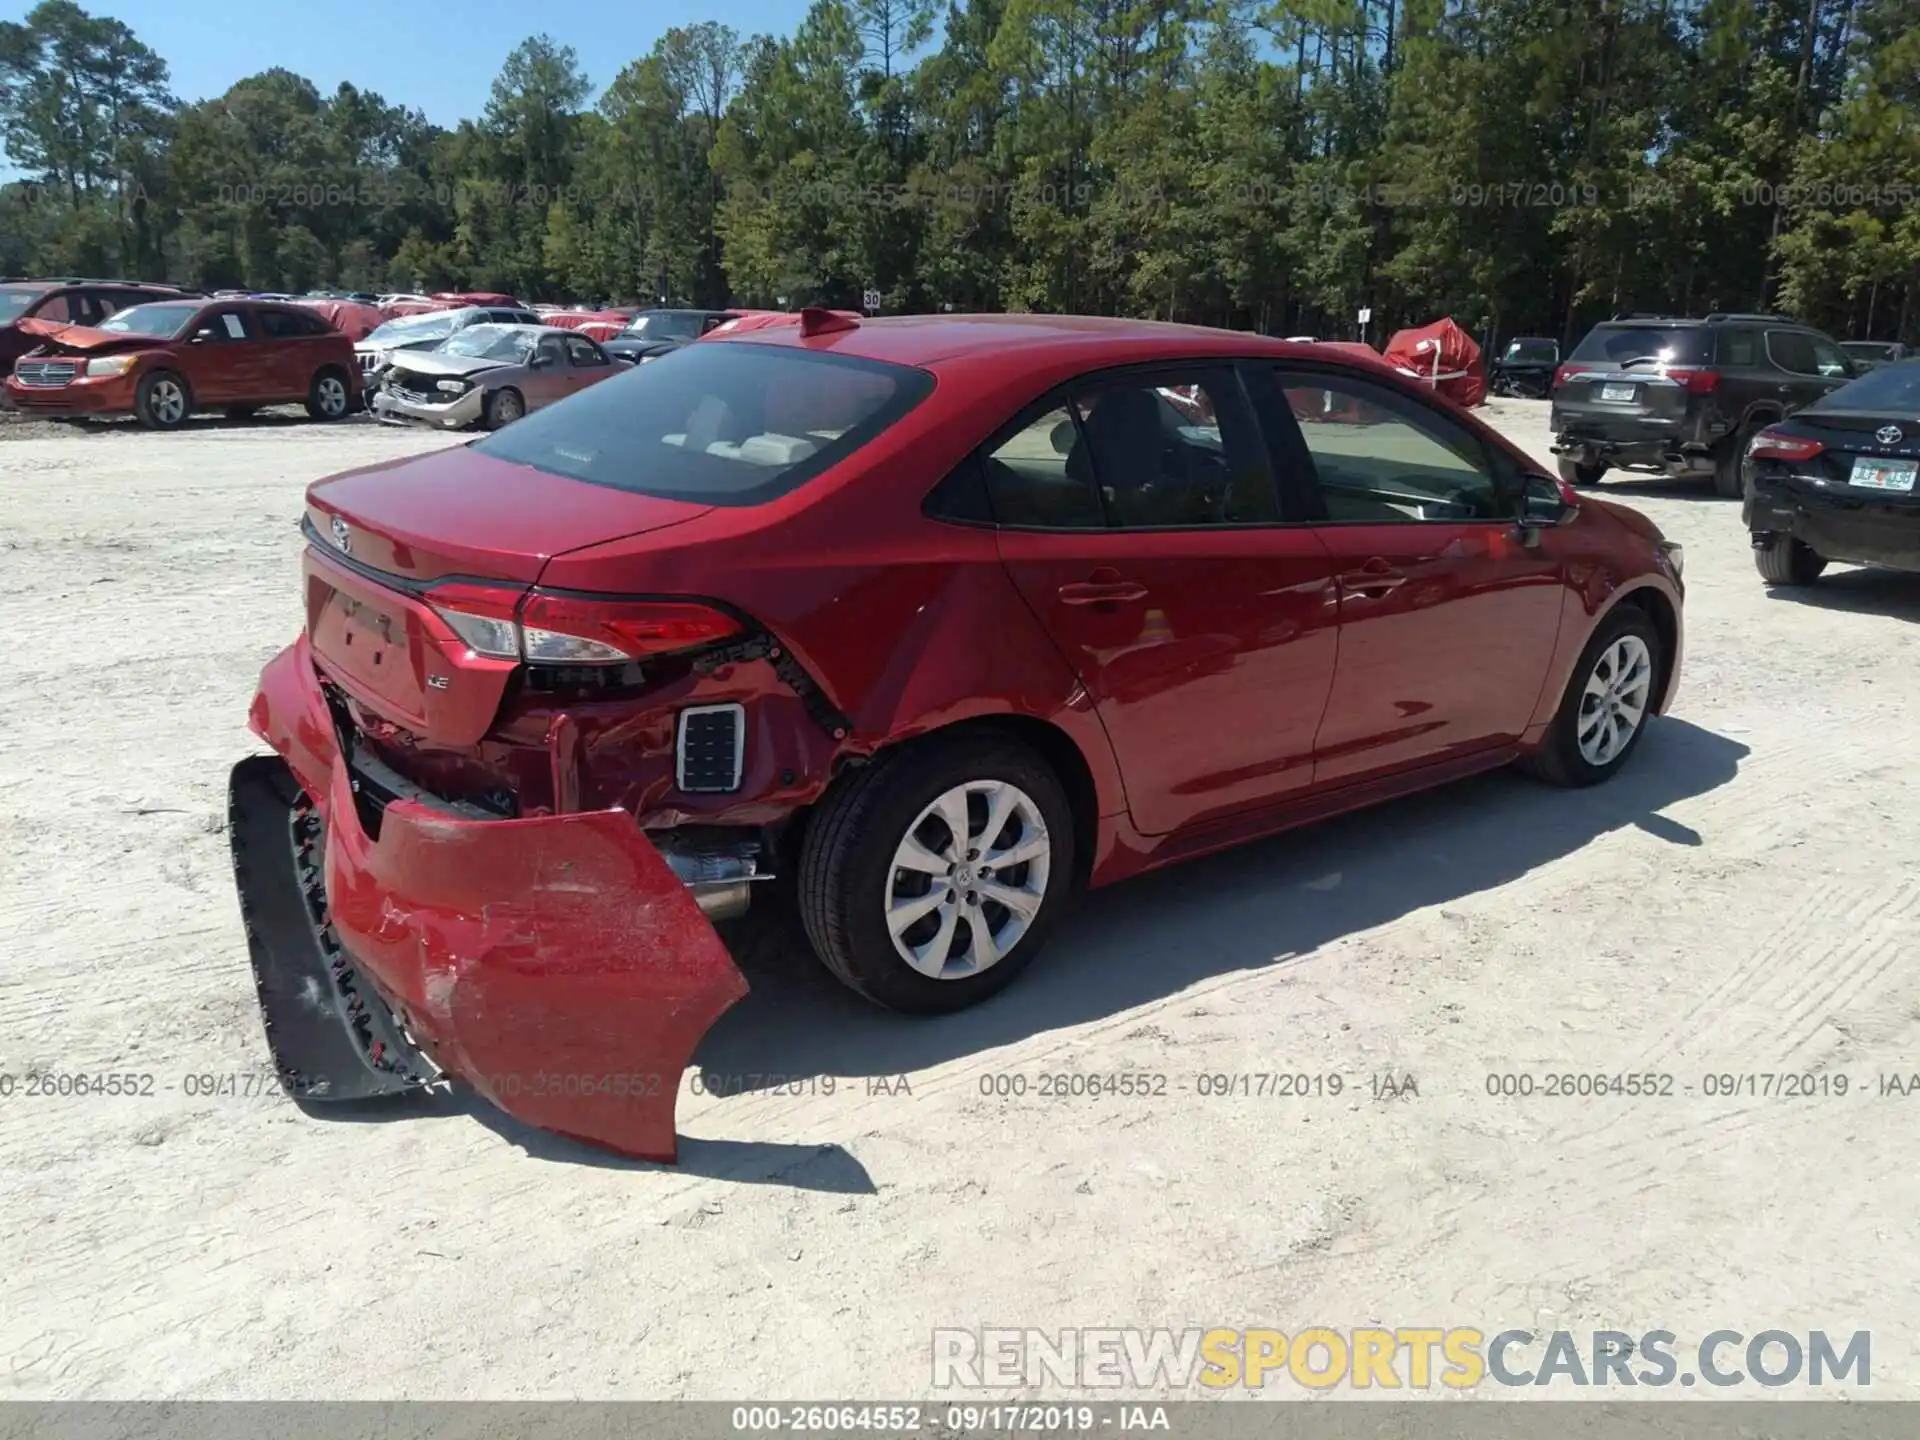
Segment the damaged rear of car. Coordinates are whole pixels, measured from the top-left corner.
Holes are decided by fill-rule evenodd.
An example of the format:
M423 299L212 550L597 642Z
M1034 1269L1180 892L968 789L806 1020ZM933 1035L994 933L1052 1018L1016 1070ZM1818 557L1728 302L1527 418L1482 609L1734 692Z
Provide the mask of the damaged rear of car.
M850 729L804 664L751 608L708 592L718 569L696 558L765 525L765 507L869 446L931 391L931 375L907 367L796 351L728 346L675 366L638 369L475 444L337 476L310 488L305 519L305 631L264 670L250 725L276 754L243 761L231 776L232 845L259 993L275 1063L289 1092L313 1100L395 1094L453 1076L525 1122L648 1159L674 1159L674 1101L694 1044L747 989L709 921L740 913L782 849L784 826L830 781Z

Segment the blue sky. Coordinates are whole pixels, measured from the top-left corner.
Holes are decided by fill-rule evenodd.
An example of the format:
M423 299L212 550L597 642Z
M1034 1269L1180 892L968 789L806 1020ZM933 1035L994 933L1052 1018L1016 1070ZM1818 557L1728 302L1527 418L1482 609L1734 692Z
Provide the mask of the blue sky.
M88 13L118 17L170 64L174 92L187 102L218 95L239 79L277 65L307 76L326 94L345 79L388 100L424 110L430 120L445 126L478 114L505 55L525 36L543 31L578 51L583 67L598 88L608 83L623 64L647 52L667 27L717 19L742 32L790 33L806 10L806 0L715 0L701 11L631 0L556 0L548 4L486 0L443 0L434 4L365 0L79 0ZM18 21L32 8L33 0L0 0L0 19Z

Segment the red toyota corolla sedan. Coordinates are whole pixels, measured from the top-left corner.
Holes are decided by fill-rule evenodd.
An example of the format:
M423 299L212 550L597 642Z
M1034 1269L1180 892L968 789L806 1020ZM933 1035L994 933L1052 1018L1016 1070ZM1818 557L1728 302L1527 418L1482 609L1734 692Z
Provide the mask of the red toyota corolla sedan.
M1620 769L1675 691L1681 655L1681 551L1634 511L1572 493L1486 426L1359 357L1242 334L1129 321L1027 316L856 319L811 311L799 322L687 347L468 445L318 481L307 496L306 631L264 670L251 724L278 754L242 762L231 784L236 868L269 1036L287 1088L309 1098L360 1098L457 1077L524 1120L634 1154L671 1158L680 1074L701 1034L747 989L708 920L738 913L764 878L789 874L812 946L837 977L883 1006L932 1014L982 1001L1028 965L1075 891L1516 760L1554 784L1590 785Z

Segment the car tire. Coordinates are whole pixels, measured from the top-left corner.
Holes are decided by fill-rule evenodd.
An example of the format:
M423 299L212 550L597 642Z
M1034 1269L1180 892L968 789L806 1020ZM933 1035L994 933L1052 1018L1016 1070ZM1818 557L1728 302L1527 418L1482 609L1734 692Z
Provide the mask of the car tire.
M1626 763L1644 735L1658 702L1663 663L1660 638L1649 616L1638 605L1618 605L1600 622L1573 670L1565 694L1540 748L1521 762L1521 768L1546 783L1571 789L1606 781ZM1620 735L1620 715L1630 713L1637 694L1639 708L1626 735ZM1612 732L1611 742L1602 741L1601 730ZM1626 688L1618 688L1620 679L1629 677Z
M1583 486L1597 485L1605 474L1608 467L1599 463L1582 463L1562 458L1557 461L1557 470L1561 479L1572 485Z
M155 370L141 380L136 390L134 411L138 422L149 429L174 430L184 424L192 410L191 394L186 379L173 371Z
M350 379L345 372L336 367L329 366L318 371L313 377L305 407L309 416L316 420L330 421L342 419L351 413L353 391Z
M484 404L484 422L487 429L497 430L523 417L526 411L524 398L518 390L512 387L505 387L489 394Z
M819 959L843 983L882 1007L911 1014L946 1014L982 1001L1010 984L1034 957L1077 883L1074 818L1059 778L1040 756L1011 737L984 732L948 740L932 739L881 756L845 777L809 820L800 853L796 898L806 934ZM1000 805L1000 852L1028 852L1037 841L1040 853L1003 869L998 879L973 873L979 851L996 802ZM955 798L965 805L971 846L963 850L952 843ZM983 892L991 887L996 895L1024 895L1035 903L1026 917ZM915 917L895 930L887 911L917 907ZM919 867L896 864L908 853L918 854ZM905 950L921 955L918 969Z
M1812 584L1820 577L1827 565L1826 559L1799 540L1789 536L1774 536L1764 548L1755 548L1753 552L1756 568L1768 586L1803 586Z
M1740 499L1744 492L1742 462L1753 431L1749 428L1742 428L1724 440L1714 454L1713 484L1715 493L1721 498Z

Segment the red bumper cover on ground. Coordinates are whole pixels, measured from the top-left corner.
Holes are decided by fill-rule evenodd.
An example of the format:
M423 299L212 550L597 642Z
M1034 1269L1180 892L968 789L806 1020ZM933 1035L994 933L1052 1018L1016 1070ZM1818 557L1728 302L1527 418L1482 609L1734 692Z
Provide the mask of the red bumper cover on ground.
M322 956L334 952L334 971L367 978L408 1038L438 1066L524 1122L647 1159L675 1159L674 1108L682 1072L702 1036L748 987L691 894L626 812L615 810L525 819L472 819L413 799L390 799L368 818L303 639L268 663L252 708L251 725L285 761L323 823ZM293 992L261 973L262 1002L279 1061L288 1028L319 1023L354 1026L353 1004L289 1006L270 997ZM255 969L297 965L296 937L254 934ZM235 834L245 904L248 869Z

